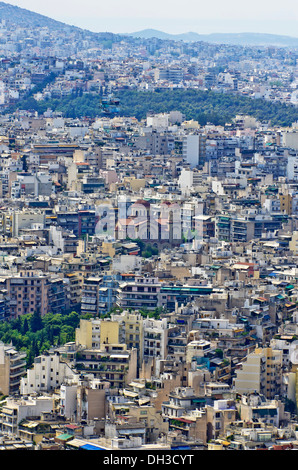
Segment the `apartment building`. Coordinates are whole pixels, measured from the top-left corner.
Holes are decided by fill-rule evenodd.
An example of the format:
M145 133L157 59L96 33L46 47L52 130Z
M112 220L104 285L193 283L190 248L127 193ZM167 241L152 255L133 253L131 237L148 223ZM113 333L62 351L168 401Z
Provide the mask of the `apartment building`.
M206 136L202 134L190 134L183 137L182 148L182 154L185 161L189 164L192 169L200 165L204 164L206 156Z
M41 315L48 313L49 303L48 299L49 287L49 281L48 283L49 276L42 273L37 273L33 271L22 271L15 276L5 278L7 291L10 298L10 317L15 318L23 314L32 313L39 309Z
M191 363L196 358L203 357L205 356L212 351L211 344L210 342L202 339L198 340L194 340L189 342L186 347L186 361L187 363Z
M119 307L124 309L143 310L154 310L159 307L159 303L158 294L159 294L161 285L157 278L149 277L142 277L136 276L134 281L126 282L120 284L117 290L117 298L116 302Z
M282 220L282 214L276 216L259 214L244 215L238 214L234 216L227 214L223 214L216 216L215 229L215 236L220 240L234 242L247 242L255 238L261 238L263 233L272 232L281 228Z
M66 312L66 302L65 287L63 278L57 277L50 277L48 280L49 284L48 295L48 304L49 312L56 314L60 314Z
M284 404L280 400L272 399L266 399L263 395L256 392L252 392L247 394L243 394L240 402L237 406L239 411L240 418L245 422L257 422L273 426L280 427L280 421L285 418L284 408Z
M88 348L100 348L100 344L101 338L100 333L102 320L94 318L89 320L80 319L80 326L76 330L75 335L75 339L76 345ZM117 338L118 340L118 335Z
M116 295L118 284L118 282L115 277L107 275L101 277L90 276L85 278L82 286L81 309L81 313L91 313L95 316L99 316L107 314L113 307L116 302Z
M51 311L54 313L62 313L65 309L65 297L63 279L57 277L50 274L45 274L41 272L33 271L21 271L15 276L4 277L5 284L10 301L10 317L15 318L21 315L38 311L39 311L42 316Z
M144 319L139 312L132 312L125 310L120 315L113 314L111 318L119 323L120 327L120 341L126 344L129 349L133 348L137 349L138 357L138 369L143 362L144 352Z
M78 271L77 272L65 273L64 276L64 280L66 300L66 306L69 311L75 310L74 311L81 308L80 301L81 303L81 299L83 280L82 272Z
M77 356L76 365L77 370L85 371L83 373L92 373L94 377L110 383L112 387L117 387L121 388L134 378L137 377L137 349L129 349L125 343L120 343L120 326L117 321L109 320L80 320L80 328L76 330L76 344L79 349Z
M168 334L167 319L163 319L159 320L146 317L144 320L143 325L144 351L144 358L151 358L153 357L160 360L164 360L167 356Z
M170 155L172 151L175 147L175 139L174 135L170 132L164 131L163 132L150 128L146 128L144 133L134 138L134 143L137 149L142 150L146 150L150 152L150 155Z
M208 427L207 438L208 440L217 438L220 436L225 436L226 431L228 426L232 423L237 419L238 413L236 406L235 401L231 400L222 399L220 400L214 400L214 404L206 406L207 417Z
M242 369L236 370L236 376L234 380L234 388L237 393L246 394L255 391L269 399L274 398L274 396L279 394L281 390L282 350L274 350L271 348L256 348L255 351L247 355L246 360L242 362Z
M0 341L0 390L3 395L18 395L20 392L20 386L21 380L24 375L26 371L26 353L18 352L12 345L6 345Z
M93 374L95 378L108 382L112 388L124 388L131 380L137 376L137 349L128 350L125 344L121 344L105 344L104 349L83 349L78 352L77 356L76 369L84 374Z
M53 392L55 389L60 387L63 382L70 381L77 381L77 374L70 367L67 363L62 361L60 355L56 352L51 354L44 354L35 358L32 368L28 369L26 375L21 378L20 389L22 395L29 395L37 393Z
M212 285L206 283L190 285L178 283L173 285L164 283L160 288L159 305L164 307L168 312L173 312L177 306L185 305L193 300L202 296L209 296L213 291Z
M164 419L176 418L180 418L184 415L189 411L194 409L199 408L206 402L195 394L194 389L190 387L176 387L169 395L168 400L163 402L161 409Z
M19 423L26 419L40 417L42 413L49 413L53 412L53 407L54 403L52 397L44 396L40 396L36 397L31 397L26 400L23 396L21 400L15 400L11 399L7 400L6 404L1 408L0 417L0 428L3 433L10 435L18 435L19 431Z
M18 210L12 212L11 219L11 232L12 236L17 237L22 229L32 229L34 224L40 224L43 228L45 225L45 211L36 211L23 209L22 211Z

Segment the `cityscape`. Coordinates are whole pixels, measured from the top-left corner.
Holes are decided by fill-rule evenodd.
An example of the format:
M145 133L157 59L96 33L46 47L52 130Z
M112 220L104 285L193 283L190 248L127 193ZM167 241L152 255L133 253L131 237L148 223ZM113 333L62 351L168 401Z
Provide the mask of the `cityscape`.
M146 461L150 464L193 464L198 451L298 450L298 38L273 34L169 35L151 28L134 33L92 32L7 3L0 2L0 450L102 450L103 464L127 464L133 467Z

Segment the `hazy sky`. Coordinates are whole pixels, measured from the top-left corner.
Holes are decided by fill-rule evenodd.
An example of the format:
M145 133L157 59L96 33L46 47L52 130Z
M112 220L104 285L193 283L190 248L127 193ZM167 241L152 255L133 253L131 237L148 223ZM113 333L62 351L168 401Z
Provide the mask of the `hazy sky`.
M92 0L12 0L6 2L47 16L60 21L97 32L108 31L116 33L134 32L147 28L152 28L171 33L179 33L191 31L201 33L224 32L255 32L279 34L298 37L298 0L249 0L244 3L239 0L168 0L112 0L108 1Z

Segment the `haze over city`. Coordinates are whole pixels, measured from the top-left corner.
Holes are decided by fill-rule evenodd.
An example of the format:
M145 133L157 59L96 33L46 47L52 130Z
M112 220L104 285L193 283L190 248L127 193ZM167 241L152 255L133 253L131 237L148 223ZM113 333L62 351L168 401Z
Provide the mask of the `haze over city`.
M170 33L184 33L190 31L204 34L215 33L233 33L248 32L278 34L297 37L298 8L295 0L273 1L265 0L261 2L254 0L240 6L237 0L229 0L225 2L218 0L211 2L198 2L194 0L188 0L184 2L177 0L172 1L169 7L169 2L154 0L148 2L144 0L128 0L124 2L120 0L114 0L110 2L99 2L95 0L87 0L83 2L79 0L54 0L50 2L41 2L37 0L12 0L10 4L33 11L63 22L96 32L108 31L115 33L130 33L148 28L158 29Z

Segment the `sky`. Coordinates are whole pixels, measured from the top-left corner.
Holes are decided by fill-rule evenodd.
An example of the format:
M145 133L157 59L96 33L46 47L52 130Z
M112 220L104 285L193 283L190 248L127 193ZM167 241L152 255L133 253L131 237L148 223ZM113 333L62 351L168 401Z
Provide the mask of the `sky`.
M298 0L250 0L244 3L239 0L169 0L112 0L108 1L98 0L11 0L5 2L49 17L63 22L96 32L130 33L149 28L156 29L169 33L182 33L191 31L203 34L219 32L226 33L232 33L251 32L277 34L298 37Z

